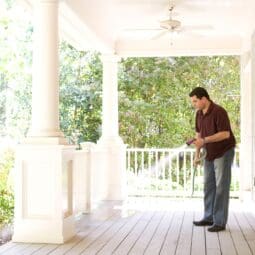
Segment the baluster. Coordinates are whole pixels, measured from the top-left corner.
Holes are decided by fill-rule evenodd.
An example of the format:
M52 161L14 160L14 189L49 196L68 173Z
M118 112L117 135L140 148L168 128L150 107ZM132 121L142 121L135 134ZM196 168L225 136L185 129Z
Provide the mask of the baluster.
M187 192L187 186L186 188L187 184L187 175L186 160L186 150L184 150L183 153L183 169L184 173L183 171L184 177L184 194L188 193Z
M162 152L163 161L163 165L161 174L162 178L161 177L162 188L163 186L162 190L164 194L166 193L165 176L166 162L167 160L165 150Z
M172 181L172 161L171 152L169 149L168 153L169 157L169 169L168 167L169 171L169 176L168 176L170 184L170 191L174 190L173 189L172 184L173 186Z
M177 193L181 185L180 184L180 176L179 161L179 152L176 156L176 168L177 182Z

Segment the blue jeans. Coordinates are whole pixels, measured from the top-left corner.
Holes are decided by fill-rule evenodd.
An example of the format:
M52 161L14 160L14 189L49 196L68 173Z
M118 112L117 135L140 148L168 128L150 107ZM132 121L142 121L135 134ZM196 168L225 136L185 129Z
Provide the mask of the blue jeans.
M233 161L234 155L234 148L229 149L222 157L215 159L211 161L205 160L204 163L204 220L213 221L215 225L225 226L227 221L228 216L229 198L229 194L231 179L231 166Z

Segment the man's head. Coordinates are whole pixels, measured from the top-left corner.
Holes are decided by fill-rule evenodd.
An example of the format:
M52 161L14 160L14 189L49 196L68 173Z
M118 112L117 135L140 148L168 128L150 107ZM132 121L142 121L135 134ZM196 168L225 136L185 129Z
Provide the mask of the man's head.
M208 105L209 101L210 103L210 98L208 93L204 88L200 87L197 87L191 91L189 95L191 99L191 102L195 109L201 110L205 109Z

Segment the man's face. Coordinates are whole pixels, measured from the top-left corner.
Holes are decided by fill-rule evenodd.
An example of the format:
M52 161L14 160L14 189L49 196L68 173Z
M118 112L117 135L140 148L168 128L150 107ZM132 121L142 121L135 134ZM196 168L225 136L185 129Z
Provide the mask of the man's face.
M206 98L202 97L201 99L197 98L197 96L192 96L191 98L191 102L193 107L198 110L200 110L204 109L205 105L205 101L204 99Z

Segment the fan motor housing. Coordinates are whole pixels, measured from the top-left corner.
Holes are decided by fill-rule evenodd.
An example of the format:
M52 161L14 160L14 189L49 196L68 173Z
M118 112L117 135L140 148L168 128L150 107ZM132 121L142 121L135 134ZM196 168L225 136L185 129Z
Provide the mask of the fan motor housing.
M181 24L181 22L177 20L169 19L171 20L165 20L160 22L160 27L164 29L173 30L180 28Z

